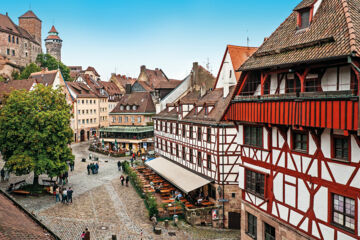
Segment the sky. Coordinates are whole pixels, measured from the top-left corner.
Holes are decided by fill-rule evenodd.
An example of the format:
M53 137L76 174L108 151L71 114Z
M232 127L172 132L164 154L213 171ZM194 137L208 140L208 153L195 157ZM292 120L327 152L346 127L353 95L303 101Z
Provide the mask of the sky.
M18 17L30 9L42 20L42 38L45 39L52 25L56 27L63 41L62 52L62 62L67 65L92 66L98 71L103 81L107 81L113 72L131 77L138 77L141 64L151 69L161 68L170 79L184 79L191 70L192 62L197 62L205 67L209 62L210 70L216 76L227 44L246 46L249 38L249 46L259 46L287 17L301 0L279 0L275 1L263 0L250 1L240 0L63 0L59 1L37 0L23 0L1 1L0 14L8 13L14 22L18 24ZM45 47L43 41L43 52Z

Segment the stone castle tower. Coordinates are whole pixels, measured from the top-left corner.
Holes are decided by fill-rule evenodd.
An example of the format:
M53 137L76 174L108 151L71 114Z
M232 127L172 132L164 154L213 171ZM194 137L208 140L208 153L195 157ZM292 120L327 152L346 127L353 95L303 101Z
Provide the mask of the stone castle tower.
M58 33L54 26L53 25L50 31L48 36L45 40L46 53L54 57L59 61L61 61L61 55L62 41L58 35Z
M30 34L32 35L37 42L41 45L41 35L42 21L30 10L26 12L26 13L19 17L19 26L24 29Z

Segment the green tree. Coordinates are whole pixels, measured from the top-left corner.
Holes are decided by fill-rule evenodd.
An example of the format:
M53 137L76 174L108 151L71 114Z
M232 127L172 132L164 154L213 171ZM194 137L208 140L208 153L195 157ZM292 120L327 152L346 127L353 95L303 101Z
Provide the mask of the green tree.
M71 80L70 75L70 69L65 65L62 62L58 61L52 56L48 54L40 54L37 56L36 63L38 63L39 64L41 68L46 68L49 70L55 70L59 68L63 76L65 81L67 81Z
M19 80L20 78L20 73L19 72L14 70L11 75L13 80Z
M74 157L69 146L72 140L73 133L70 127L71 110L71 106L67 104L65 98L60 89L54 90L50 87L46 87L42 85L37 85L33 91L18 90L11 92L0 111L0 148L3 158L6 162L4 166L17 175L23 175L34 171L34 179L33 184L38 185L38 176L41 174L46 174L51 177L57 176L68 170L67 161L74 162Z
M21 73L19 79L28 79L31 74L32 73L41 71L41 68L37 65L35 63L31 63L27 65Z

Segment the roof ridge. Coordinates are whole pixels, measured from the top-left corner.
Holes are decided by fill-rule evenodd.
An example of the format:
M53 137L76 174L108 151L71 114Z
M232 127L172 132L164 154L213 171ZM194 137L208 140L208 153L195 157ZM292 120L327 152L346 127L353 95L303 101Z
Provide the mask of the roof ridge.
M356 36L354 27L350 12L349 11L348 0L341 0L342 5L345 16L346 21L349 33L350 45L351 54L352 53L357 53L358 56L358 50L356 44Z

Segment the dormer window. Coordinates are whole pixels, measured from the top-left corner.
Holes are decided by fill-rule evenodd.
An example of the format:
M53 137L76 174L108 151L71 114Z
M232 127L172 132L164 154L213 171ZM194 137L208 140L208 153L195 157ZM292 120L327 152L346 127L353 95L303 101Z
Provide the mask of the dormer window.
M311 13L310 8L306 8L299 11L298 12L297 26L299 30L308 28L310 26L311 18Z
M136 110L137 108L136 104L135 106L134 104L132 107L133 110Z
M126 108L126 110L130 110L130 105L127 105Z
M120 110L124 110L124 106L122 104L120 107Z

